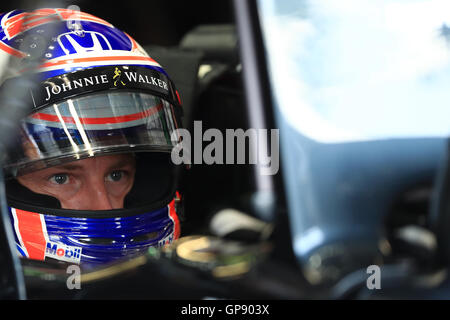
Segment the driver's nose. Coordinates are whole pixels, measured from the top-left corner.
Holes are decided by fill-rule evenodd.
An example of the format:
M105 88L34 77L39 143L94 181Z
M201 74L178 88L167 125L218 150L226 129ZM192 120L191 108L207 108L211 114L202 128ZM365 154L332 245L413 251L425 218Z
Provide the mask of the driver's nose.
M114 202L111 198L107 191L103 177L96 177L95 175L91 175L86 182L83 187L77 195L76 199L72 199L72 203L78 205L76 209L81 210L105 210L118 209L114 207Z

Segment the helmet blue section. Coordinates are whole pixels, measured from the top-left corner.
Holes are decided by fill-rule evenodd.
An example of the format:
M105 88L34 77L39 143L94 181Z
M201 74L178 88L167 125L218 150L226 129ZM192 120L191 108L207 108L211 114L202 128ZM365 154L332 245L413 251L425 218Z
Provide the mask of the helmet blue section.
M45 215L45 221L48 237L50 243L55 242L64 244L73 247L77 247L81 249L81 263L95 264L102 263L107 263L114 260L141 253L151 246L161 246L172 241L174 232L174 224L168 213L168 206L158 210L138 215L127 217L101 218L80 218ZM45 254L49 254L48 249L47 245Z
M10 218L15 230L16 246L20 255L25 258L40 259L44 260L53 259L74 263L82 264L84 268L88 268L107 263L120 259L140 254L150 247L160 247L172 242L177 236L177 220L170 212L174 207L169 204L160 209L131 216L101 217L69 217L20 211L21 210L9 207ZM36 252L40 253L40 258L36 256Z

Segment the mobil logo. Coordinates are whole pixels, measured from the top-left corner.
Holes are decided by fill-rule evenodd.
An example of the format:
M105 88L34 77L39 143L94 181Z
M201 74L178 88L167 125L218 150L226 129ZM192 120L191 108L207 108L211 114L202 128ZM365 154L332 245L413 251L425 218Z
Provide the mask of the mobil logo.
M63 261L70 262L79 263L81 259L82 248L79 247L69 246L54 242L47 242L46 246L45 257L48 257Z

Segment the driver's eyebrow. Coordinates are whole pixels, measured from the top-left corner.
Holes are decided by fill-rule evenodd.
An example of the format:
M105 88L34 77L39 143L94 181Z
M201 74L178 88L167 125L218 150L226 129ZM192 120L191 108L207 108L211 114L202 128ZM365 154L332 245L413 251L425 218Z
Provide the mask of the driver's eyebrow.
M58 170L65 170L70 171L79 170L83 169L81 165L75 164L64 164L66 165L62 165L53 167L53 169Z
M123 158L114 162L109 165L109 168L116 168L123 167L129 165L134 165L135 162L133 158ZM78 170L83 169L83 166L76 163L76 162L74 163L68 163L53 167L55 169L75 170Z
M128 166L135 166L135 162L133 158L125 158L111 164L108 168L109 170L114 169L122 168Z

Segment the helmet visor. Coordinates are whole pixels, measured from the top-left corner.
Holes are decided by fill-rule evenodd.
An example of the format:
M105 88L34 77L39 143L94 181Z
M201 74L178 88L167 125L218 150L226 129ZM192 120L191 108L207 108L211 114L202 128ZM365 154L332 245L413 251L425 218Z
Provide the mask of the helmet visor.
M103 92L66 100L60 103L50 105L30 115L23 120L20 127L20 137L14 149L9 153L5 168L7 175L17 176L63 163L96 155L125 152L142 151L170 152L178 139L173 140L177 123L173 106L162 98L147 93L120 91Z

